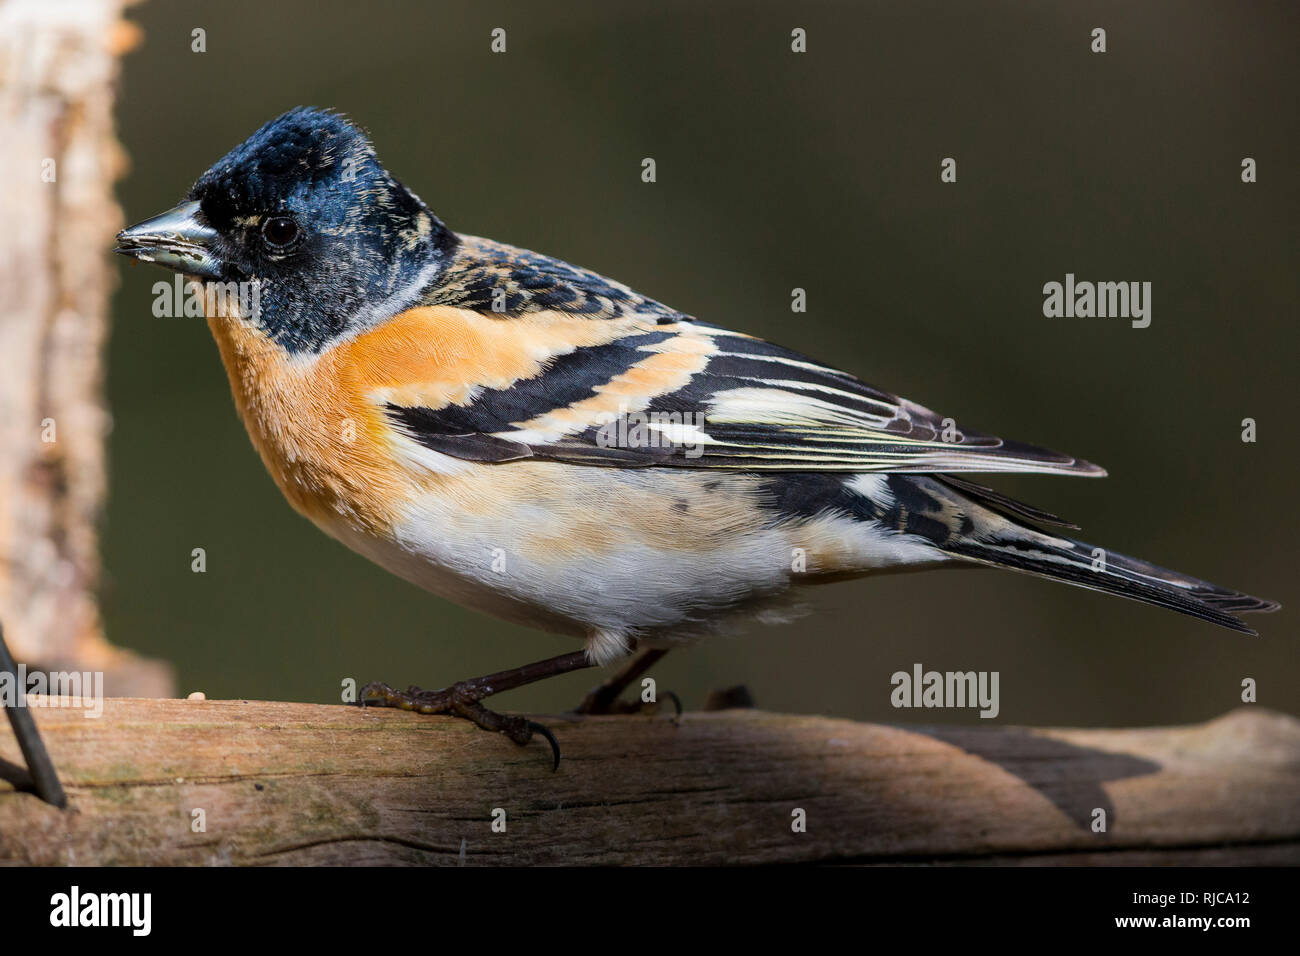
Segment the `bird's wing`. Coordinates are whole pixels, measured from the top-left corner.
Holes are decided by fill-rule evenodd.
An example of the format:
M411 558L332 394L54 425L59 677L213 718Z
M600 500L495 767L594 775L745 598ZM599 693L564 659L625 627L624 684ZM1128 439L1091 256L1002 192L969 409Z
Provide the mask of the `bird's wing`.
M674 467L752 471L898 472L905 473L1006 472L1104 475L1104 470L1080 459L977 432L914 403L868 385L848 374L766 341L696 322L671 310L648 314L639 308L593 320L554 310L534 310L508 318L458 304L428 305L411 313L438 326L425 332L398 324L402 342L432 336L455 345L433 348L438 384L384 389L374 395L398 433L428 448L457 458L494 463L529 458L589 466Z

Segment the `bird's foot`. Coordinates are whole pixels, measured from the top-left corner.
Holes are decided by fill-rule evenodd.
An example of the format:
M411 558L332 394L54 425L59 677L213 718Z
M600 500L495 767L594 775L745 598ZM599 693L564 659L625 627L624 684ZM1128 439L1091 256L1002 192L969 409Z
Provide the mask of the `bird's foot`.
M632 701L620 700L619 695L626 685L615 681L602 684L592 689L574 710L574 713L585 715L619 715L645 713L652 715L658 713L663 699L671 700L675 711L672 721L673 725L679 725L683 710L680 699L676 693L670 690L659 692L659 696L653 700L640 699Z
M587 694L574 712L583 715L622 715L642 713L657 714L664 698L670 700L674 707L673 724L679 724L683 709L680 699L676 693L670 690L661 692L662 698L657 700L649 701L642 700L630 701L615 698L611 700L601 693L602 687L597 687Z
M382 682L372 682L362 689L357 702L363 706L379 706L396 708L424 714L453 716L467 720L484 730L502 733L518 745L525 746L532 740L534 733L544 737L550 745L553 753L553 770L558 768L561 754L557 739L548 728L541 724L520 716L503 714L490 710L480 702L486 695L480 681L464 681L439 690L424 690L413 685L405 691L399 691Z
M644 712L657 713L659 705L659 700L627 702L619 700L621 694L657 662L669 652L665 649L647 649L642 651L613 675L590 691L573 712L584 715L602 715L640 713ZM679 724L682 711L682 705L677 695L670 690L661 694L672 701L675 708L674 725Z

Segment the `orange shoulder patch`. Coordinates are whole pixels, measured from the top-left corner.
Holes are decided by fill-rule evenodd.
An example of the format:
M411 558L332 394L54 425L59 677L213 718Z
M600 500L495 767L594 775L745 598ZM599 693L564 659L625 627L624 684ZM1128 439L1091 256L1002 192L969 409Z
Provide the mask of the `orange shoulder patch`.
M605 321L547 311L511 319L499 319L468 310L444 306L414 308L396 316L376 328L336 347L339 374L351 378L351 386L374 397L380 402L435 408L465 401L474 387L501 389L538 374L548 360L583 346L606 344L627 333L629 322Z

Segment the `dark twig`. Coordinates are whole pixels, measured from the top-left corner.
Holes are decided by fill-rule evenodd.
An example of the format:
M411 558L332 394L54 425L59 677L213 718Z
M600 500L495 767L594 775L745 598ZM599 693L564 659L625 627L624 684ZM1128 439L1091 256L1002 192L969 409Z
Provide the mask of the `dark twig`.
M37 795L43 800L61 809L67 807L67 798L38 730L30 710L21 699L25 691L21 684L17 667L4 641L3 626L0 624L0 673L7 673L12 675L17 693L13 705L6 708L12 728L25 761Z

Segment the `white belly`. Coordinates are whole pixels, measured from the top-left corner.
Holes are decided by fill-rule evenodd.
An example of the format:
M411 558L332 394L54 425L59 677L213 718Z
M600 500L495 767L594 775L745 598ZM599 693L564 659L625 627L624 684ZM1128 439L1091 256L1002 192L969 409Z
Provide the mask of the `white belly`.
M712 492L701 496L701 475L555 466L553 482L536 484L529 496L505 494L491 483L510 466L489 467L483 474L479 498L471 502L444 492L422 495L394 523L392 540L368 535L345 525L321 526L331 535L402 578L449 600L514 622L583 639L598 664L621 657L635 640L653 647L686 643L742 616L790 607L792 584L821 573L856 574L932 557L912 542L860 521L839 517L772 523L754 506L759 484L747 476L710 477Z

